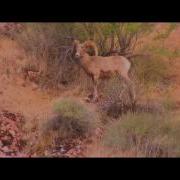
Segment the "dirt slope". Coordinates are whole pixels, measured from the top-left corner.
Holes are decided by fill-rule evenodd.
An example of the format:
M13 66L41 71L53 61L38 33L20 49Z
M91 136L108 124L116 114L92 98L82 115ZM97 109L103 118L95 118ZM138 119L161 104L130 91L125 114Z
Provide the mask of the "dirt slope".
M18 71L25 57L22 49L20 49L14 41L7 39L3 39L0 43L0 108L3 109L8 109L9 111L22 113L28 119L33 117L31 116L41 116L46 113L47 113L50 108L51 104L51 97L45 93L38 91L33 89L33 85L29 83L24 84L24 82L22 78L18 73Z

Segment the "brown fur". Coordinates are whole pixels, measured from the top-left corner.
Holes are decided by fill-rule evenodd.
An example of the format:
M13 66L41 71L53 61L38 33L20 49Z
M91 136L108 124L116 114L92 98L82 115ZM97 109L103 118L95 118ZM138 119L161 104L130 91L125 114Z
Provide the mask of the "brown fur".
M98 90L97 92L98 86L98 81L99 79L110 78L113 74L117 74L122 76L126 81L129 85L132 84L128 75L128 72L131 66L130 62L124 57L122 56L111 56L107 57L97 56L90 56L86 53L85 48L83 44L80 44L80 42L76 40L77 41L74 41L75 56L79 61L79 63L81 66L85 71L92 79L94 84L94 93L93 100L96 101L97 101L98 97Z

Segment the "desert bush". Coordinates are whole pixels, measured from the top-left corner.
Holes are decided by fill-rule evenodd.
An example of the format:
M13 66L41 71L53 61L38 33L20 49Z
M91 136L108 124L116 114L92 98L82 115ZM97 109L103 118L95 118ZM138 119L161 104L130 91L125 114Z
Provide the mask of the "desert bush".
M83 138L92 135L92 133L94 129L97 125L97 116L95 112L92 112L88 109L82 104L74 100L68 99L62 99L62 100L55 104L54 106L55 116L51 119L47 120L47 122L42 126L43 132L43 136L51 136L55 139L59 139L62 144L62 142L71 140L75 138Z
M158 56L151 56L151 57L144 59L146 58L138 58L133 61L133 68L137 77L139 81L145 85L150 85L148 84L155 85L156 85L160 83L163 83L166 78L169 71L169 67L168 63L164 61Z
M109 80L108 80L101 86L102 90L101 92L103 97L99 103L99 107L102 112L105 112L106 115L112 117L116 118L124 113L125 113L128 111L133 111L133 108L135 105L132 100L130 94L130 90L128 86L125 82L121 77L114 76Z
M71 83L78 75L78 68L74 62L71 57L71 45L72 41L65 37L71 35L71 33L73 24L63 23L27 23L23 26L25 26L24 31L16 36L16 39L19 43L24 49L30 61L29 63L35 63L39 67L39 71L42 71L41 76L40 84L52 87L58 87L59 84L64 84ZM35 58L36 62L33 62Z
M124 151L128 150L136 152L137 156L154 157L163 157L178 156L180 152L180 145L179 138L180 134L178 130L180 123L176 120L175 120L173 116L166 114L162 116L157 115L148 113L141 113L139 114L129 114L125 115L117 122L108 127L105 134L103 138L103 144L108 147Z

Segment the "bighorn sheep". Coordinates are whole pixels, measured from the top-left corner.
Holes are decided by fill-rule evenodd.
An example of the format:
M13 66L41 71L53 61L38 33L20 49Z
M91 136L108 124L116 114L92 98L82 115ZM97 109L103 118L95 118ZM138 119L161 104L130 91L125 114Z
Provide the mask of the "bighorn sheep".
M125 80L129 86L130 94L133 99L135 98L134 92L133 88L132 83L128 75L128 72L131 66L130 62L125 57L121 56L112 56L106 57L98 56L98 52L95 43L92 43L92 41L87 41L82 44L77 40L75 40L73 44L73 50L75 58L87 74L89 76L92 78L94 84L93 101L95 103L98 99L98 83L99 79L106 78L110 78L112 74L117 74L122 76ZM95 48L95 56L91 56L86 52L86 48L90 46Z

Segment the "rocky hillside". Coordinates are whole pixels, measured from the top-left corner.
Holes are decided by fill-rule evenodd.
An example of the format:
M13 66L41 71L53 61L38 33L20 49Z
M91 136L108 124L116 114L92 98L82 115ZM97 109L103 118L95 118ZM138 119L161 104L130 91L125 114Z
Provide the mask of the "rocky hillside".
M82 103L84 106L98 114L99 110L96 104L90 104L84 101L84 95L80 94L78 89L69 89L67 88L63 91L52 90L48 91L41 88L34 78L37 74L33 72L28 71L28 78L24 79L24 75L22 70L28 58L28 56L25 51L11 36L14 31L21 31L22 26L18 24L10 24L12 25L6 24L0 24L1 37L0 44L0 157L24 157L39 156L38 152L42 152L42 147L34 148L34 144L36 141L36 136L40 135L39 127L50 117L54 115L53 108L54 103L65 97L73 98ZM180 28L179 24L175 27L171 27L166 24L161 23L157 23L151 33L139 40L140 44L136 51L147 51L151 53L154 53L161 57L162 61L166 61L170 70L166 77L166 81L170 81L171 86L168 86L168 96L172 99L174 104L173 107L172 112L176 114L180 113L180 63ZM84 139L80 138L68 144L67 143L52 149L47 148L43 153L43 156L73 157L82 156L100 156L114 156L106 149L99 145L105 129L106 129L106 125L100 125L95 128L95 134L90 138ZM150 87L153 89L150 95L152 99L164 98L164 91L163 87L167 88L167 87L163 86L159 88ZM124 152L120 151L115 155L120 156L137 156L132 150L127 150ZM170 106L169 101L165 102ZM110 124L114 122L113 120Z

